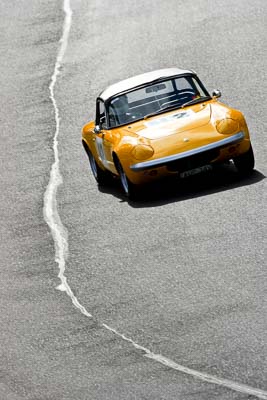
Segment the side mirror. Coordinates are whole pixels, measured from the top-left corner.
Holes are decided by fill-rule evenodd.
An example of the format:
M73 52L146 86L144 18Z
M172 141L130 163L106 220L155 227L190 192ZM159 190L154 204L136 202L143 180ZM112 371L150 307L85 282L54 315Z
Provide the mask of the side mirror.
M222 94L220 90L213 90L212 95L213 98L217 98L221 97Z
M94 129L94 133L97 134L99 134L101 131L102 130L100 125L96 125Z

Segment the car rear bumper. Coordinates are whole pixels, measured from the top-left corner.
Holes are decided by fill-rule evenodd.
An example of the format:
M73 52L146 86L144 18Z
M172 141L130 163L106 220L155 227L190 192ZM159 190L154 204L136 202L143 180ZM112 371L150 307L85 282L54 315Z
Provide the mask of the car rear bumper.
M173 165L172 170L176 169L177 161L180 165L184 161L206 155L207 156L202 159L206 158L205 162L207 163L215 159L218 154L219 150L230 145L236 144L244 139L245 135L243 131L241 131L236 134L213 143L196 148L191 150L165 157L157 159L146 161L131 165L130 168L132 171L137 172L144 171L149 169L154 168ZM180 169L179 166L177 169Z

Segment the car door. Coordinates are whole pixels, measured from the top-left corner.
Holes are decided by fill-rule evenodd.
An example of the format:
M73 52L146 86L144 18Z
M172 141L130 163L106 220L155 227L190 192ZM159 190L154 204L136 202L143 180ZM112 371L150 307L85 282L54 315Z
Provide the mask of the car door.
M116 171L113 161L112 154L113 149L112 132L107 129L107 123L106 112L104 103L101 99L97 99L97 108L96 113L97 115L96 126L98 125L100 129L95 131L94 138L95 145L96 147L96 151L100 160L104 167L112 172Z

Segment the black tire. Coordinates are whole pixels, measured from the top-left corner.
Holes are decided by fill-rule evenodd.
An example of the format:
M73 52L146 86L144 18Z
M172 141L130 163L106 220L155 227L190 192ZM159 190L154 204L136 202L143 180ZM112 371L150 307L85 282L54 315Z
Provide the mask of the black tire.
M88 149L87 145L83 143L83 145L84 147L89 160L90 167L93 175L98 184L101 186L107 185L110 182L111 178L111 174L107 171L103 171L98 165L90 150Z
M138 196L138 186L133 184L128 178L125 173L121 164L118 158L116 157L114 158L116 167L119 174L120 179L122 187L123 190L126 197L131 200L137 200Z
M235 166L240 174L242 175L246 175L250 174L253 170L255 165L255 162L253 150L251 144L249 150L245 153L233 159Z

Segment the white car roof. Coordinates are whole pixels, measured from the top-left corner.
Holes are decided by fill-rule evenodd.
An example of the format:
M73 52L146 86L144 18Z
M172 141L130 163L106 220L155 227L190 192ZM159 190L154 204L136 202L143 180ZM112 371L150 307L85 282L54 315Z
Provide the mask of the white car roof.
M101 93L99 97L105 101L110 98L122 92L127 91L139 86L158 80L158 79L171 77L188 73L194 73L193 71L176 68L169 68L157 70L139 75L121 81L110 86Z

